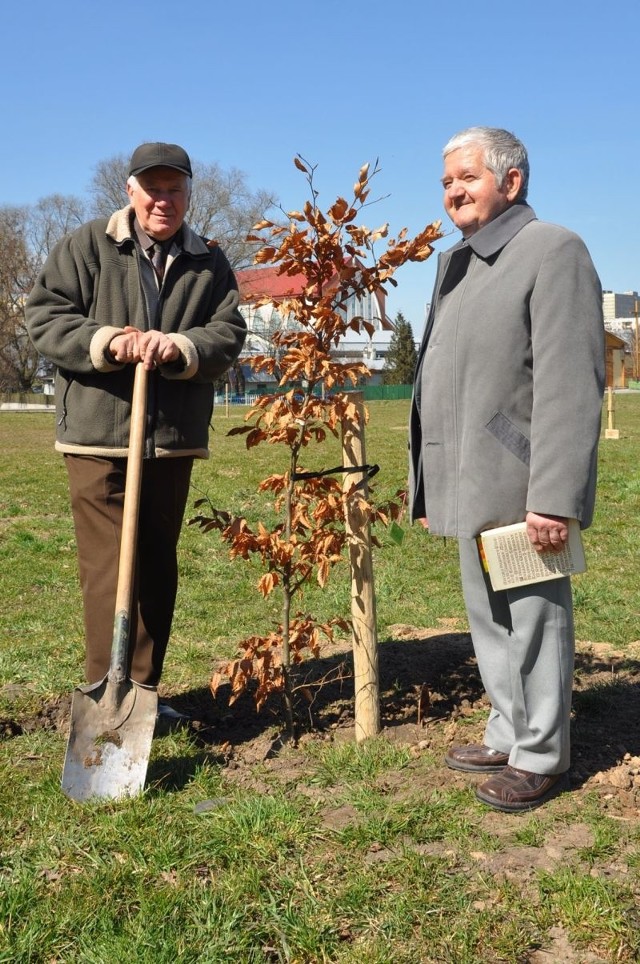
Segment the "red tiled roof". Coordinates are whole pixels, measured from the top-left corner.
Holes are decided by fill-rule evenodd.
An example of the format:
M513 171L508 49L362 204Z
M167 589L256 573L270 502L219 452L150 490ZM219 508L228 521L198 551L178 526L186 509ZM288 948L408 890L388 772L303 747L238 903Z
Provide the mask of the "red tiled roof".
M260 298L267 297L276 300L291 296L300 296L307 284L307 277L302 273L293 275L278 274L278 266L268 266L235 271L242 302L252 302ZM347 257L344 262L349 264L353 258ZM333 274L333 280L337 281L337 275Z
M307 282L305 275L301 274L290 276L285 274L279 275L277 267L262 267L235 271L242 302L252 302L260 298L265 297L280 299L290 295L297 296L302 292Z

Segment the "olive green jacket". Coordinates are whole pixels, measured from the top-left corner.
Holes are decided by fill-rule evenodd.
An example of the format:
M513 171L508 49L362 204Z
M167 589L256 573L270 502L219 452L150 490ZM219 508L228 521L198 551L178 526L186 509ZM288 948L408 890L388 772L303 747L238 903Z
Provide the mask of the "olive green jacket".
M57 450L68 453L114 457L127 455L134 366L116 363L107 349L112 339L126 324L145 330L156 327L174 340L180 351L180 360L150 372L146 456L207 456L214 380L231 366L240 353L246 336L246 324L238 310L239 298L236 281L227 259L219 247L211 247L184 224L182 248L172 248L155 305L145 296L141 273L151 269L132 236L133 208L126 207L107 219L90 221L60 242L51 252L27 301L26 315L29 334L39 352L56 365Z

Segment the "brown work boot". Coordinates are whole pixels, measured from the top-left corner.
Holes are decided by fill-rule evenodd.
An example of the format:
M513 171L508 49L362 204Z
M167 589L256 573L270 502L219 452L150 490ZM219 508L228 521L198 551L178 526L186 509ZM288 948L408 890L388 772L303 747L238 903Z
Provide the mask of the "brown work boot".
M568 779L567 774L544 775L522 770L507 766L501 773L488 779L476 789L476 797L484 803L501 811L510 812L528 811L545 803L568 788Z
M508 765L509 755L482 745L469 745L451 748L445 756L445 761L448 766L453 769L470 772L499 772Z

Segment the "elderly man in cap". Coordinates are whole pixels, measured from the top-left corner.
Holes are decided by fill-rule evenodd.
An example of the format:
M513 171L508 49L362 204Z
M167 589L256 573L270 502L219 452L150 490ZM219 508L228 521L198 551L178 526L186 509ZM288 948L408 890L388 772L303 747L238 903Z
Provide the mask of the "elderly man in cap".
M192 170L189 156L181 146L164 143L145 143L132 154L127 187L130 204L107 219L89 221L59 243L50 253L27 303L27 322L32 342L56 367L57 450L63 453L68 473L84 606L86 642L85 677L90 684L103 678L109 670L115 604L134 369L141 362L149 372L148 408L140 506L135 603L133 607L129 673L136 682L155 686L160 678L171 627L178 582L176 550L186 504L194 458L208 458L208 432L213 403L213 383L239 356L247 330L238 308L239 295L234 274L223 251L192 231L184 220L190 201Z

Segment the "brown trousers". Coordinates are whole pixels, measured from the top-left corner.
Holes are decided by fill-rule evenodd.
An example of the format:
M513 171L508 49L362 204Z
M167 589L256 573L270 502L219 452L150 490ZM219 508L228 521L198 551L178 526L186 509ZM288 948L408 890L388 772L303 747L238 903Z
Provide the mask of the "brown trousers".
M145 459L142 479L136 562L129 649L129 674L136 682L156 686L160 678L171 628L178 583L177 546L188 495L193 458ZM112 643L127 460L123 458L112 459L68 454L64 456L68 474L83 599L86 642L85 676L89 684L102 679L109 670Z

